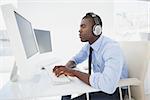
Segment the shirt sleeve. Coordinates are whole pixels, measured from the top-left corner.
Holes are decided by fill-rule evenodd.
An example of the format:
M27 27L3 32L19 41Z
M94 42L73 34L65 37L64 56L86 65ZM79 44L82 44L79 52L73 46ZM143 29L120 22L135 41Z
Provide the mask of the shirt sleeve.
M107 45L107 46L104 51L102 57L103 61L105 62L104 67L104 69L102 73L101 72L97 72L91 75L90 78L90 83L92 87L99 89L104 92L110 94L114 93L115 89L116 91L117 84L120 79L121 74L124 62L124 60L122 52L119 46L117 45L119 44L110 44L112 45Z
M81 63L85 60L86 60L88 56L88 52L89 50L88 49L89 47L87 43L80 51L78 54L77 54L72 58L70 59L73 61L77 64Z

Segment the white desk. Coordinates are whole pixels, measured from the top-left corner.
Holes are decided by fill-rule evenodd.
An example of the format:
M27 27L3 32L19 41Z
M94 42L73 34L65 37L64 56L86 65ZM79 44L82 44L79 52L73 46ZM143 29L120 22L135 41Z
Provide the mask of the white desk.
M0 91L0 100L23 100L21 99L25 100L32 99L40 97L49 97L62 95L77 94L90 92L99 91L89 86L78 79L74 77L75 78L71 78L72 81L69 83L61 85L53 85L47 73L44 73L47 71L42 71L38 73L30 80L21 80L21 79L16 82L13 82L9 81L4 85Z
M79 93L83 93L97 91L97 90L87 85L79 80L80 79L75 78L71 78L72 81L69 83L61 85L53 85L50 80L47 74L45 74L41 73L41 77L40 74L36 77L29 81L20 80L17 82L10 82L10 81L6 83L0 91L0 100L8 100L13 99L18 100L25 99L29 99L41 97L48 97L62 95L74 94Z

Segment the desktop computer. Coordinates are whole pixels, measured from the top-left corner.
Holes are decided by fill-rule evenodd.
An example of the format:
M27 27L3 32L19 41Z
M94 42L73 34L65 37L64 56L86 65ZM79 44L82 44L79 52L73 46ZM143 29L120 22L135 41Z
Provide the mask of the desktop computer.
M41 53L47 52L51 52L52 51L50 35L50 32L48 31L41 30L37 29L33 30L32 25L28 20L18 13L18 12L13 6L9 5L3 5L2 8L4 19L6 25L7 31L9 35L10 42L13 52L15 59L14 67L13 68L10 79L12 80L10 81L17 81L19 78L24 80L28 80L32 79L32 77L36 75L40 68L38 66L37 68L37 64L34 64L40 61L36 59L40 59L42 58L38 55ZM56 62L58 60L53 59L53 56L51 56L51 60L47 61L49 62L49 66L48 67L52 65L52 63ZM64 77L64 82L68 82L70 80L65 78ZM61 77L61 84L63 79ZM42 65L41 67L43 67Z
M31 77L34 73L33 71L36 69L34 65L32 65L32 60L36 58L39 54L39 49L37 45L37 40L36 42L34 31L32 27L32 24L25 18L18 13L18 12L12 5L8 4L9 5L2 5L2 12L5 23L9 37L10 41L10 44L13 51L13 54L15 58L14 68L13 70L11 79L14 79L12 78L14 75L15 79L16 80L17 80L16 77L18 73L20 78L21 77L25 79L27 78L27 79Z

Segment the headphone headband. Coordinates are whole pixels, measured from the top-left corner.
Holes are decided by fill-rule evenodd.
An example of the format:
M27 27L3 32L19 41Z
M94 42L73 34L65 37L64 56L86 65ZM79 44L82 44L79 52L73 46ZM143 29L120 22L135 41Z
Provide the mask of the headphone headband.
M91 12L89 13L87 13L86 16L88 15L92 17L93 18L96 25L100 25L100 23L98 19L99 19L96 14L95 14Z

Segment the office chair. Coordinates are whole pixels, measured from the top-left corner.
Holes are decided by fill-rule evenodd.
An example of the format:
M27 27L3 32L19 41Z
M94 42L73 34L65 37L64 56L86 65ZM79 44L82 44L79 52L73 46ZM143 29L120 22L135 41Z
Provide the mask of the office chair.
M145 100L144 91L144 81L146 72L148 65L148 64L150 57L150 52L149 54L150 48L150 42L146 41L127 41L125 42L120 42L120 45L122 49L126 60L128 65L129 74L129 78L125 79L121 79L118 84L120 96L120 100ZM123 99L122 94L121 87L123 87L126 86L128 87L128 98L124 99L126 98Z

